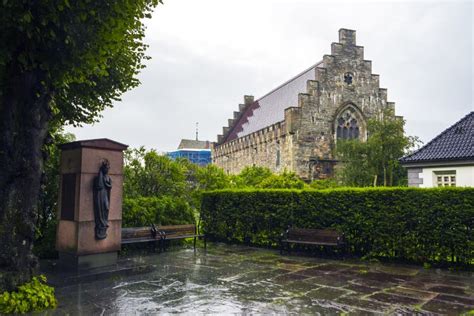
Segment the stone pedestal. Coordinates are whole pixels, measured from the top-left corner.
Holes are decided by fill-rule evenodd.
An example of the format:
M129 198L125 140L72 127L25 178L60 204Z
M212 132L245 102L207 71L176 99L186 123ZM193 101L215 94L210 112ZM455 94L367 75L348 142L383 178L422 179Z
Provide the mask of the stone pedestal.
M121 247L122 202L123 180L123 151L129 146L107 139L96 139L92 140L83 140L61 145L60 187L58 209L58 224L56 240L56 248L59 253L59 264L63 269L74 270L79 270L115 264L117 259L117 253ZM95 236L94 201L93 196L94 179L98 174L101 164L104 159L108 160L110 164L109 175L112 181L112 188L110 192L110 202L107 235L105 239L97 240Z

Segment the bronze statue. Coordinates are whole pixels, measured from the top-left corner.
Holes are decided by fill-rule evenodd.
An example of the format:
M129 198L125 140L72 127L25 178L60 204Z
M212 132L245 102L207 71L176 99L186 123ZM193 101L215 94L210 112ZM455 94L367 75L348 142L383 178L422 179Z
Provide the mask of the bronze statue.
M110 168L110 164L108 160L104 159L101 165L98 176L94 180L94 205L95 227L95 235L96 239L101 240L107 237L108 220L110 201L110 191L112 187L112 182L108 172Z

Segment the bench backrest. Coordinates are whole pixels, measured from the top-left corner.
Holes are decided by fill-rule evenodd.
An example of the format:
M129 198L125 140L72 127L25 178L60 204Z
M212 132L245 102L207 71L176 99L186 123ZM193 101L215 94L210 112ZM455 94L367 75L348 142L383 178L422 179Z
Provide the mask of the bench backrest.
M132 228L122 228L122 239L135 239L148 237L152 237L151 227L134 227Z
M313 229L293 228L289 228L287 232L287 238L293 240L305 241L310 242L321 242L334 243L338 243L342 242L343 235L334 229Z
M169 225L156 227L158 232L163 232L168 236L179 236L192 235L197 233L196 230L196 225L192 224L188 224L184 225Z

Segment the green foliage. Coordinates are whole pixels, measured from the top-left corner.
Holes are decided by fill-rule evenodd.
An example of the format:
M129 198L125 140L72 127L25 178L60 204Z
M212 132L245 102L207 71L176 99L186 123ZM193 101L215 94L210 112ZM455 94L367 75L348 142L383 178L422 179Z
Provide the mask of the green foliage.
M323 180L315 180L310 183L310 188L320 190L324 189L335 188L340 187L335 179L325 179Z
M240 190L232 189L203 193L201 213L205 232L218 240L240 242L249 241L256 245L276 245L279 235L290 225L303 228L322 228L333 227L344 233L349 252L365 257L394 258L421 263L428 262L450 264L454 262L468 264L473 262L474 241L472 235L474 212L474 188L440 188L428 189L406 188L342 188L329 190L261 190L250 189Z
M230 178L224 173L223 169L211 164L202 167L198 167L196 171L196 180L197 184L196 189L203 191L220 189L229 188L231 185Z
M195 223L195 219L192 210L187 202L181 199L177 199L165 196L163 197L150 197L128 198L123 200L123 227L135 227L150 226L151 224L166 225L174 225Z
M32 278L32 281L23 285L19 286L18 291L14 292L4 292L0 296L0 313L10 314L11 313L20 314L41 311L50 308L54 308L58 305L54 293L54 289L46 284L46 277L42 275L39 276Z
M194 214L198 212L200 207L201 191L227 188L230 184L230 179L221 169L213 165L201 167L184 159L173 160L165 156L160 156L153 150L147 151L142 147L137 149L128 149L125 154L124 181L124 192L125 200L123 206L123 224L127 227L150 225L151 223L160 224L183 224L195 222Z
M47 140L47 126L79 125L97 121L102 110L113 105L121 95L139 84L137 76L147 58L143 41L145 33L144 21L151 16L152 10L161 0L103 0L99 1L81 0L53 0L29 1L2 0L0 5L0 126L4 137L0 137L0 251L0 270L6 270L4 275L0 274L0 282L8 288L13 288L30 277L35 265L35 257L31 252L34 235L34 220L37 216L37 204L43 161L41 149Z
M366 142L361 142L357 140L338 140L336 151L336 155L343 163L343 168L336 169L338 177L343 184L347 186L381 186L406 185L406 172L399 163L398 159L402 157L409 149L418 145L419 141L417 137L404 136L404 120L395 116L392 109L388 108L380 113L380 117L368 121L368 138Z
M33 252L41 258L52 258L57 256L55 249L56 228L57 222L56 217L59 186L60 151L58 146L65 143L70 142L75 140L75 135L64 132L63 128L52 126L49 133L50 140L48 144L44 146L43 151L48 157L44 165L44 171L43 182L38 202L38 214L36 226L35 240Z
M137 149L127 150L125 154L124 181L124 193L126 197L148 197L153 196L155 197L168 196L182 197L186 192L186 166L165 156L160 155L154 150L147 151L142 147Z
M269 168L256 166L252 166L250 167L246 167L241 171L239 175L234 176L234 181L237 187L255 187L267 178L273 175Z
M144 19L151 17L151 12L160 0L112 1L65 0L55 1L17 1L5 0L0 3L0 19L2 27L0 34L0 84L2 88L10 80L10 76L25 74L35 74L36 91L31 91L40 99L48 100L53 113L53 118L56 122L75 124L95 122L105 107L111 107L114 100L119 100L121 94L140 84L136 76L144 66L143 61L148 58L145 54L146 45L142 44L145 32Z
M306 183L299 178L295 173L285 171L281 174L272 174L266 178L256 185L257 188L287 188L302 189L307 187Z

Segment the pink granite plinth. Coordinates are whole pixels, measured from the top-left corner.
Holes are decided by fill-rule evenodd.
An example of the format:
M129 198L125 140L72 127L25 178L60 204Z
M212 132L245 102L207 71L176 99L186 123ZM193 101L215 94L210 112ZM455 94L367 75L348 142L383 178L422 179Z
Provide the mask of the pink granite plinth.
M122 199L123 185L123 152L128 146L106 139L76 141L61 146L61 173L58 209L58 224L56 242L56 248L60 254L60 262L64 267L79 268L96 267L113 263L121 246ZM109 175L112 180L112 188L110 194L109 225L106 238L102 240L96 240L95 235L93 188L94 179L98 174L101 164L104 159L108 160L110 164Z

